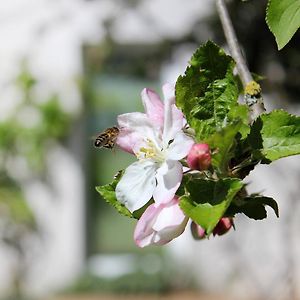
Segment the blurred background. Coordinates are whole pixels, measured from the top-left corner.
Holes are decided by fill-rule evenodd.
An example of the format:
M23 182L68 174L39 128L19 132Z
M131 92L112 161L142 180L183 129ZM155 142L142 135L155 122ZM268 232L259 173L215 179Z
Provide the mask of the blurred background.
M142 110L140 92L145 86L159 91L164 82L174 83L179 74L183 73L191 55L198 46L210 39L226 48L223 32L215 10L214 0L151 0L9 0L0 3L0 148L0 299L7 299L155 299L297 299L300 295L299 183L300 179L299 157L286 158L276 162L270 167L260 166L245 180L252 192L261 192L276 199L280 207L281 216L278 220L271 211L268 220L255 222L241 216L236 219L236 228L223 237L197 242L193 240L188 227L182 236L165 247L151 247L141 250L134 245L133 238L134 221L121 216L102 200L95 190L95 186L108 183L116 172L129 164L133 158L118 151L98 150L93 147L93 137L106 128L115 125L117 114ZM282 108L299 115L300 71L299 32L281 52L277 51L275 42L264 21L266 0L251 0L246 2L229 0L229 10L251 71L266 77L262 84L267 110Z

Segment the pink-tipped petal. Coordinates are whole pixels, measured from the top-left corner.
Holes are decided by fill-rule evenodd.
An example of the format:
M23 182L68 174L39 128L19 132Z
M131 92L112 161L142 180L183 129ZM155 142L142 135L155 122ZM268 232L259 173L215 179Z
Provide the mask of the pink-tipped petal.
M149 89L144 88L141 94L142 100L145 110L146 113L150 120L160 126L163 126L164 114L164 106L160 98L155 92L150 89Z
M153 236L153 231L152 227L154 222L155 222L158 211L160 211L160 208L156 208L153 204L146 209L140 218L135 228L134 234L134 238L135 242L138 246L142 248L150 244L151 244L151 240Z
M118 122L118 127L120 128L120 132L119 136L116 141L117 145L122 149L130 153L134 153L134 149L144 146L143 142L146 138L151 139L154 143L159 143L159 138L161 130L157 125L153 124L146 114L137 112L133 112L135 113L130 113L119 115L117 120Z
M122 131L121 129L119 135L116 140L116 144L123 150L132 154L135 154L134 148L135 150L136 146L142 143L143 139L137 132L130 132L129 130L123 129Z
M145 211L138 222L134 234L134 238L135 242L139 247L143 247L151 245L163 245L169 242L180 235L184 230L187 223L188 219L183 213L179 207L177 198L175 198L167 204L157 205L152 203Z

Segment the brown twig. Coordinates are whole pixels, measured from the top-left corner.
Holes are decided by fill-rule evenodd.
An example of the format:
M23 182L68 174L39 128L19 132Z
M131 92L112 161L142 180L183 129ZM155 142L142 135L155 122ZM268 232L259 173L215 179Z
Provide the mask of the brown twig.
M236 63L237 70L243 85L245 92L245 100L246 104L250 107L251 113L251 122L257 118L261 113L265 112L262 96L261 98L261 90L259 84L253 80L253 78L249 70L246 62L242 54L237 38L236 34L234 29L226 6L224 0L216 0L216 4L218 13L222 24L223 29L229 48L231 54Z

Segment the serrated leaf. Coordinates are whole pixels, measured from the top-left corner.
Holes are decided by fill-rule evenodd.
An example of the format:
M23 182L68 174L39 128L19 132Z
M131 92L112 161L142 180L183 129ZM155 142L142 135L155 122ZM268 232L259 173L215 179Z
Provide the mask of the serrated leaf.
M96 191L104 198L106 202L113 206L119 213L127 217L131 217L132 218L134 217L130 211L121 203L117 200L115 193L115 189L117 184L122 176L122 172L119 172L118 174L112 183L105 185L96 187Z
M232 178L227 178L216 181L201 179L196 179L192 180L186 184L187 195L180 197L180 206L184 213L205 230L208 235L212 232L220 219L224 214L234 197L243 186L243 184L240 180Z
M236 122L236 120L240 120L242 123L240 128L239 131L241 133L241 137L242 139L246 138L250 131L249 118L249 107L246 105L236 105L238 106L233 106L228 113L228 122L231 123Z
M266 163L288 156L300 154L300 117L288 114L288 113L282 110L275 110L268 114L263 114L256 120L251 129L248 139L251 146L254 151L255 155L260 156Z
M195 52L191 60L191 66L188 67L184 75L179 77L176 83L176 105L181 108L186 117L189 124L196 131L196 141L204 141L209 135L223 127L225 123L227 114L230 109L237 104L237 100L239 92L237 81L233 73L234 62L230 56L226 55L222 49L215 44L209 41Z
M266 206L267 206L271 207L274 211L277 217L279 217L279 211L277 203L273 198L261 196L250 196L242 199L238 199L238 200L231 204L226 213L227 214L231 216L233 216L237 213L243 213L248 216L248 217L256 220L260 220L265 218L267 217L267 213L265 207Z
M279 50L283 48L290 40L296 32L300 26L300 0L269 0L267 9L266 20L270 30L274 34Z
M234 153L235 137L241 127L242 123L241 121L238 121L233 124L231 124L212 135L207 141L210 146L212 150L212 163L213 167L221 173L227 174L228 168L228 164L229 160L233 157Z

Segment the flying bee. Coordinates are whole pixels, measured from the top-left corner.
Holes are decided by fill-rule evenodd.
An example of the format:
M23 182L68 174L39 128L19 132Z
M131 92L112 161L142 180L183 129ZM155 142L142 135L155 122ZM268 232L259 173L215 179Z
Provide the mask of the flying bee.
M114 126L115 127L108 128L98 135L96 139L95 138L94 146L98 148L104 148L113 149L116 140L120 131L118 127Z

